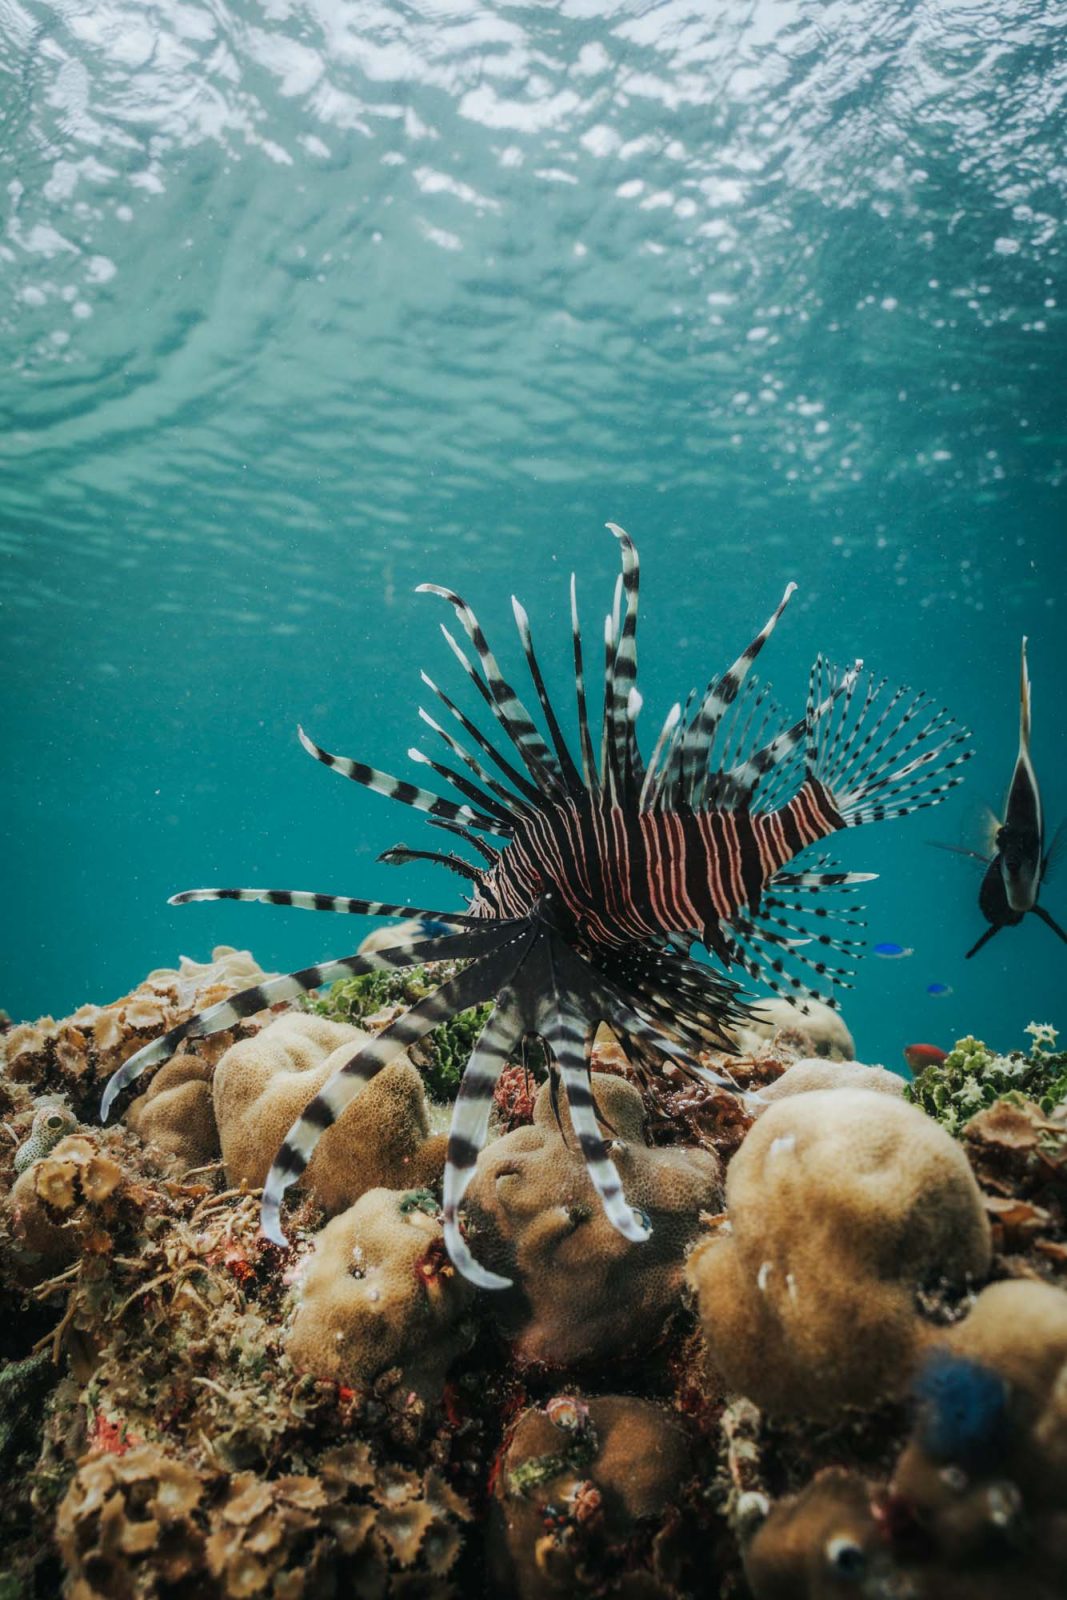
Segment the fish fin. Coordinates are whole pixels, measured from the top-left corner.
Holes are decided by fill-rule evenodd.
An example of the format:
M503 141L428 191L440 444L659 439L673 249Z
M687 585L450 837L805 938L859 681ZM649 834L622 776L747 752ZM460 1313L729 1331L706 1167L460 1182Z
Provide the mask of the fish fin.
M296 999L337 980L375 971L389 971L462 956L472 958L488 953L511 937L516 923L491 923L465 933L432 938L407 945L350 956L263 981L193 1015L135 1053L110 1077L102 1097L101 1118L106 1121L115 1098L149 1067L169 1059L184 1041L211 1036L280 1002Z
M362 1041L312 1098L299 1118L294 1122L272 1164L264 1186L260 1219L264 1234L278 1244L286 1243L280 1225L280 1205L286 1189L302 1175L323 1132L335 1123L350 1102L378 1072L404 1050L453 1017L488 998L500 987L511 952L507 946L477 960L403 1013L394 1023L371 1039Z
M937 803L962 779L957 770L973 753L969 731L956 724L944 708L938 708L925 695L903 688L890 691L886 681L860 675L861 662L843 670L832 668L819 656L813 668L809 692L805 759L808 775L823 785L845 826L856 826L900 816Z
M304 891L258 888L201 888L182 891L170 897L168 904L176 906L191 903L227 900L343 914L430 919L453 924L458 927L481 924L484 920L463 914Z
M927 840L926 843L932 847L967 858L971 859L985 867L992 859L992 855L986 856L969 848L938 840Z
M1021 648L1020 671L1020 755L1029 756L1031 731L1031 686L1027 661L1027 637L1023 635Z
M966 952L965 959L971 959L990 940L1000 931L1002 924L995 924L986 929L985 931L972 947Z
M1046 882L1060 867L1067 849L1067 818L1057 827L1047 848L1042 866L1041 881Z
M1067 934L1044 908L1036 904L1030 910L1041 920L1062 940L1067 944Z
M300 741L309 754L329 768L366 787L436 817L441 817L496 834L502 832L499 819L475 811L468 805L457 805L429 791L349 758L333 755L317 745L302 728L297 728Z

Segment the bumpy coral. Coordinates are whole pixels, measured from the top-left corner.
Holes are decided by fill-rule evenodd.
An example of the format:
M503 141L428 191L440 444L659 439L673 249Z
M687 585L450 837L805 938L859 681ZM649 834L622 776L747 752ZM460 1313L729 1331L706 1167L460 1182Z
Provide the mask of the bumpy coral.
M283 1016L255 1037L234 1045L217 1065L213 1082L215 1113L228 1180L234 1185L261 1186L284 1137L315 1093L367 1035L356 1028L295 1011ZM443 1168L445 1137L430 1134L429 1115L421 1075L403 1056L387 1066L365 1085L334 1125L322 1135L302 1182L330 1214L342 1211L370 1189L378 1187L412 1188L437 1181Z
M1046 1049L1050 1032L1039 1027L1030 1053L999 1054L970 1035L959 1040L943 1062L925 1068L908 1088L908 1097L955 1135L970 1118L1005 1094L1018 1093L1038 1103L1046 1114L1067 1100L1067 1055Z
M399 1368L403 1382L421 1395L438 1396L450 1363L471 1344L473 1329L466 1317L474 1291L449 1263L433 1195L417 1190L404 1194L380 1188L371 1191L322 1230L302 1275L298 1311L287 1339L288 1354L297 1369L350 1386L365 1385L386 1369Z
M782 1499L755 1536L745 1553L745 1570L756 1600L847 1600L872 1600L878 1595L892 1596L900 1592L893 1586L896 1566L883 1540L881 1529L873 1513L870 1485L856 1475L837 1467L823 1470L800 1494Z
M197 1055L181 1055L166 1063L153 1078L146 1093L132 1102L126 1114L126 1123L176 1171L185 1172L205 1165L219 1154L219 1141L213 1106L210 1065Z
M961 1150L935 1123L902 1101L861 1088L800 1093L772 1106L757 1122L731 1164L726 1185L731 1232L720 1232L694 1249L688 1267L713 1365L726 1384L775 1414L828 1414L845 1404L871 1404L905 1386L931 1331L916 1307L923 1291L959 1291L990 1264L990 1232L974 1177Z
M682 1581L684 1564L678 1533L678 1508L693 1467L693 1443L680 1419L652 1402L629 1397L586 1399L560 1394L543 1407L525 1411L518 1421L497 1467L490 1535L490 1561L497 1593L530 1600L591 1594L661 1600L691 1589Z
M60 1023L49 1017L14 1027L0 1037L0 1060L13 1081L31 1085L35 1092L62 1092L83 1120L96 1120L101 1090L114 1071L146 1041L210 1005L267 977L248 952L221 945L214 949L211 963L197 963L183 956L177 969L156 969L131 993L105 1006L86 1004ZM198 1042L197 1050L204 1061L215 1062L232 1041L259 1026L257 1019L245 1019L237 1029Z
M455 1592L445 1578L462 1544L458 1523L469 1518L469 1509L432 1468L423 1473L375 1467L367 1444L344 1444L321 1455L318 1475L292 1474L266 1480L248 1472L228 1477L144 1444L117 1454L94 1455L82 1462L58 1511L57 1536L78 1600L98 1596L162 1597L182 1593L214 1600L247 1600L256 1595L278 1600L310 1600L325 1594L444 1597Z
M588 1178L585 1163L570 1125L565 1093L559 1095L560 1126L553 1115L550 1086L543 1085L534 1104L534 1122L493 1142L480 1156L466 1200L471 1240L481 1262L513 1279L517 1288L494 1297L494 1306L514 1340L518 1359L562 1365L633 1351L653 1343L678 1304L685 1252L697 1232L701 1211L717 1209L721 1196L719 1163L711 1152L680 1148L649 1148L644 1139L644 1106L637 1090L620 1078L594 1072L593 1091L605 1125L612 1130L611 1151L629 1203L644 1210L652 1221L651 1239L640 1245L625 1240L609 1223Z
M1039 1282L997 1282L984 1290L968 1317L946 1334L942 1346L932 1354L916 1385L920 1406L916 1432L897 1465L891 1489L943 1558L957 1570L984 1569L999 1561L1004 1583L1018 1575L1017 1553L1025 1547L1035 1585L1067 1570L1067 1293ZM1036 1592L1020 1582L1019 1592Z
M806 1010L802 1011L784 999L761 1000L743 1026L735 1031L739 1046L744 1051L757 1050L761 1042L775 1041L781 1034L787 1043L796 1042L799 1054L837 1061L849 1061L855 1058L854 1040L840 1012L817 1000L808 1001Z
M791 1064L779 1078L759 1091L759 1101L770 1104L796 1094L826 1089L858 1088L902 1098L906 1087L904 1079L880 1066L867 1066L851 1060L834 1061L816 1057L800 1059Z

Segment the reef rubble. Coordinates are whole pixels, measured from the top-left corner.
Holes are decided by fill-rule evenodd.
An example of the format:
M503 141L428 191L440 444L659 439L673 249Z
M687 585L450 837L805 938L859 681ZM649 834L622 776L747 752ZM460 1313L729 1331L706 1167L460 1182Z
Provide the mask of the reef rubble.
M629 1244L608 1225L587 1179L562 1092L554 1102L538 1058L505 1069L464 1214L478 1257L513 1280L507 1292L475 1290L448 1261L439 1211L444 1129L478 1018L462 1018L372 1080L326 1137L286 1210L287 1249L259 1233L259 1187L279 1138L354 1039L385 1026L430 980L417 970L345 981L304 1006L283 1006L181 1049L106 1128L96 1114L106 1078L150 1038L263 976L250 954L219 947L211 961L156 971L120 1001L5 1029L0 1038L0 1271L8 1312L0 1332L0 1600L279 1600L575 1596L598 1600L1059 1600L1067 1595L1067 1061L1048 1026L1034 1026L1029 1049L1003 1054L970 1038L912 1082L859 1061L839 1017L768 1011L726 1062L745 1097L668 1074L654 1094L635 1082L607 1033L596 1041L594 1092L628 1196L654 1225L648 1244Z

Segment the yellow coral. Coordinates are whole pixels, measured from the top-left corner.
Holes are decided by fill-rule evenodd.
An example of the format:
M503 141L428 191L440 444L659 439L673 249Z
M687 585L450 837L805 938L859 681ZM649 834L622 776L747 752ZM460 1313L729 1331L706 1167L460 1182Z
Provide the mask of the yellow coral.
M862 1088L799 1093L769 1108L754 1125L731 1164L726 1187L732 1232L707 1239L692 1253L688 1270L714 1366L727 1386L775 1413L827 1414L848 1403L870 1404L907 1386L916 1359L931 1332L915 1308L918 1291L942 1281L957 1287L988 1269L991 1249L989 1227L977 1186L962 1150L934 1121L901 1100Z
M693 1148L649 1148L644 1137L644 1106L639 1092L622 1078L594 1072L592 1089L612 1137L611 1151L629 1203L644 1210L652 1221L651 1239L639 1245L627 1241L610 1224L592 1188L580 1148L570 1126L565 1091L560 1096L561 1128L556 1124L547 1083L537 1094L533 1123L495 1141L481 1154L467 1197L467 1209L479 1259L515 1278L518 1292L496 1303L520 1358L562 1365L652 1343L679 1300L685 1253L698 1230L701 1211L717 1209L721 1199L720 1167L714 1154Z
M215 1114L229 1183L260 1187L287 1132L322 1084L368 1035L353 1027L308 1014L290 1012L255 1036L230 1047L216 1068L213 1087ZM341 1211L369 1189L380 1187L414 1188L435 1180L443 1169L445 1138L430 1135L429 1116L421 1076L405 1057L384 1068L358 1094L335 1124L321 1136L303 1181L329 1213Z
M440 1222L417 1207L404 1209L401 1193L374 1188L322 1230L303 1276L298 1309L287 1339L288 1355L298 1369L350 1386L365 1384L386 1369L399 1366L409 1387L428 1396L439 1394L449 1363L470 1343L471 1333L463 1319L475 1292L446 1259Z

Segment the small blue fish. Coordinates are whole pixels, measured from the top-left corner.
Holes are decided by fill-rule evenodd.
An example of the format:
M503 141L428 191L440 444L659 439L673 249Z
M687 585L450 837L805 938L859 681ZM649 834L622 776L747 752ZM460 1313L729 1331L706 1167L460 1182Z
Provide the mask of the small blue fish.
M891 942L883 942L874 946L874 952L877 956L888 959L900 959L914 955L914 950L909 947L904 947L899 944Z
M952 987L940 982L934 982L926 985L926 993L933 997L944 997L953 994Z

